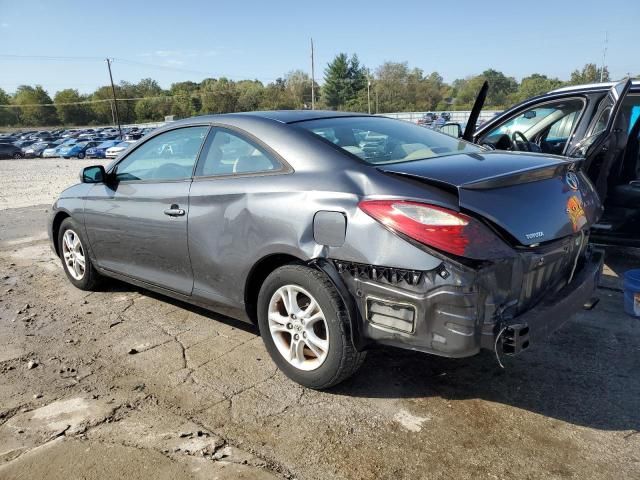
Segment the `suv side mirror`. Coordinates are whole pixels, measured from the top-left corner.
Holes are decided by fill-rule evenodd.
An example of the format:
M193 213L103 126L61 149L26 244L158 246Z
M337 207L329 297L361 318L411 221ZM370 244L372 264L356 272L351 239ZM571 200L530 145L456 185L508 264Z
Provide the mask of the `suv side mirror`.
M86 167L82 170L80 175L80 179L82 183L101 183L106 180L107 176L104 166L100 165Z
M462 137L462 129L459 123L447 123L438 128L438 131L445 134L453 137L458 138Z

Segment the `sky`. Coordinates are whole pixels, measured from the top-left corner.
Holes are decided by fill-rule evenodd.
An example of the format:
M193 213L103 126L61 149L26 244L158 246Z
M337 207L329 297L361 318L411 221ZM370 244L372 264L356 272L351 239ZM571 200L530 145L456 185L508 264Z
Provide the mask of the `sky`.
M410 67L418 67L426 73L437 71L449 82L493 68L518 79L537 72L567 80L571 72L587 63L602 63L605 36L608 31L606 64L614 80L640 71L637 33L640 27L640 0L597 2L591 0L469 1L390 0L256 1L227 1L157 0L152 2L111 0L105 2L60 0L56 1L0 0L0 88L12 93L19 84L41 84L52 95L62 88L76 88L85 94L109 82L104 57L114 58L113 69L114 81L135 81L152 76L166 89L173 82L224 76L231 79L257 79L268 83L294 69L310 70L310 37L315 43L316 80L321 83L326 64L338 53L357 53L363 65L373 69L386 61L407 61Z

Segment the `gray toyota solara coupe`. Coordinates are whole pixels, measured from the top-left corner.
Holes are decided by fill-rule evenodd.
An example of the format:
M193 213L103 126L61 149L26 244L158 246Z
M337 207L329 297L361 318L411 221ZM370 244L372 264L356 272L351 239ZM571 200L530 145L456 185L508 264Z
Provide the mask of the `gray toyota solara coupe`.
M317 111L275 111L198 117L171 123L131 147L107 167L95 166L83 169L81 183L64 191L53 206L49 227L52 245L71 283L82 290L94 289L101 277L113 277L239 319L256 323L272 360L292 379L311 388L327 388L347 378L359 368L369 347L382 344L449 357L467 357L489 348L498 356L518 353L548 335L586 304L592 304L603 255L588 244L589 229L603 211L592 184L580 170L578 160L539 154L492 151L406 122L368 115Z

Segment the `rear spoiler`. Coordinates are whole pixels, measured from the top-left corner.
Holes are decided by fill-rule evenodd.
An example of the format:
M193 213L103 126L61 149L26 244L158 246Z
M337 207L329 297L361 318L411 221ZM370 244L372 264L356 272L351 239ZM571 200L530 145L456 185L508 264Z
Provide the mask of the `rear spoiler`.
M569 171L579 171L580 165L584 160L583 158L571 159L564 158L564 162L560 164L543 166L535 166L512 171L464 183L456 184L436 178L432 178L427 174L416 175L416 174L386 170L378 166L378 170L385 173L397 175L425 182L440 188L445 188L449 190L456 190L460 189L473 190L481 190L492 189L539 181L562 175Z

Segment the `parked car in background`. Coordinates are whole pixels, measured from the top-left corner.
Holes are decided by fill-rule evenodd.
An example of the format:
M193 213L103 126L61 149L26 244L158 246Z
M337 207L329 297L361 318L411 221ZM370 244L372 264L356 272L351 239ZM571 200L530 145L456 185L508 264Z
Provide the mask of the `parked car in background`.
M136 143L135 141L123 141L114 146L107 148L105 152L105 158L115 159L115 158L127 149L132 145Z
M0 143L0 158L9 158L18 159L23 158L24 154L20 148L10 143Z
M432 112L426 112L422 117L418 119L417 124L421 126L427 126L425 127L431 126L431 125L434 121L436 114Z
M76 142L74 138L67 137L60 141L54 142L53 146L50 147L43 150L41 157L46 158L59 157L59 149L65 146L71 145Z
M86 152L89 148L97 146L101 142L93 141L80 141L71 145L60 147L58 151L58 155L66 159L74 157L80 159L85 158Z
M574 161L549 155L492 151L408 122L375 116L306 110L206 116L176 122L133 145L106 169L101 164L82 170L82 183L66 190L51 209L49 236L70 283L83 290L97 289L100 275L113 277L244 320L256 322L270 357L287 376L310 388L327 388L347 378L359 368L369 346L387 345L449 357L469 357L485 349L514 355L539 342L592 299L602 267L603 253L588 244L589 230L602 211L593 186Z
M106 150L111 147L115 146L123 142L119 140L108 140L86 150L86 158L106 158Z
M57 146L52 142L39 142L30 146L23 150L25 158L29 158L42 157L42 153L43 153L45 149Z

